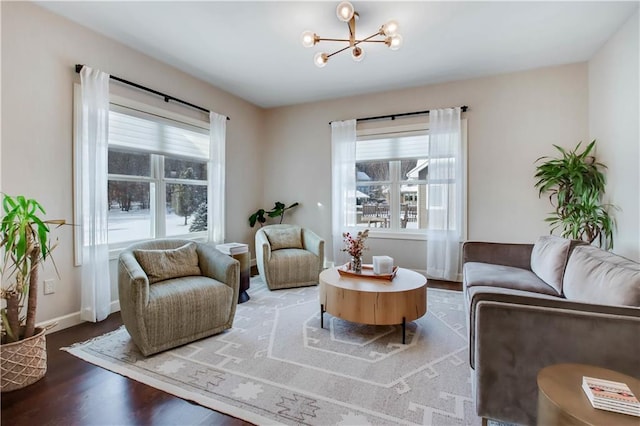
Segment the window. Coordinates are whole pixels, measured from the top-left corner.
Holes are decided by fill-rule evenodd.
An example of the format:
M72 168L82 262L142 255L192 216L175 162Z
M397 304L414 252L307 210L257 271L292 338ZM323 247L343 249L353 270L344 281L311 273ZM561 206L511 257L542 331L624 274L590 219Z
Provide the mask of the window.
M80 84L74 84L74 224L74 261L76 266L81 265L85 241L89 241L85 220L100 233L100 242L107 240L112 260L124 248L136 241L152 238L176 237L220 242L224 241L224 196L226 116L213 112L209 113L209 120L197 119L110 94L108 118L107 152L97 151L96 159L84 158L93 154L83 144L83 113L82 90ZM87 190L91 185L91 175L102 176L106 194L100 194L100 200L93 200ZM86 164L97 164L92 170L100 171L87 176ZM99 212L84 206L94 202L101 207Z
M425 233L431 219L431 229L444 229L447 222L453 220L454 211L446 208L450 201L457 199L456 192L465 188L457 188L456 179L450 175L446 179L438 180L428 176L430 164L447 165L453 166L452 158L429 158L429 135L426 129L417 130L416 125L399 131L395 129L359 130L356 145L356 226L369 229L379 236ZM463 127L463 146L466 146L466 132ZM466 208L463 206L454 206L454 208ZM467 150L463 148L463 158ZM466 201L466 195L461 198Z
M126 245L133 241L151 238L175 236L204 236L207 229L208 162L209 146L208 122L200 126L170 119L113 103L109 115L108 190L108 238L110 247L115 248Z

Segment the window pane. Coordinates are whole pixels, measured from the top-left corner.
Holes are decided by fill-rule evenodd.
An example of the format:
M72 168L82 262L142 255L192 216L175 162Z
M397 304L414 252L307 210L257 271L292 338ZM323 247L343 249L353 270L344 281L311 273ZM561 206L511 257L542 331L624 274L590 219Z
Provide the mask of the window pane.
M400 180L404 181L409 180L426 180L428 171L428 159L412 159L410 160L402 160L400 163Z
M400 227L407 229L425 229L427 226L427 204L426 199L427 185L409 184L402 184L400 192Z
M125 152L115 150L110 148L108 152L108 174L115 174L150 177L150 166L151 158L150 154Z
M165 157L165 177L168 178L187 179L192 180L207 180L207 163L203 161L186 160L168 157Z
M390 185L367 185L358 187L357 210L357 225L371 227L387 228L391 226L391 211L389 203L390 191Z
M109 203L108 220L108 239L109 243L116 243L148 238L152 238L151 223L150 198L150 182L136 182L110 181L108 182L108 199Z
M360 162L356 163L356 182L379 181L390 181L389 166L389 161L377 161L375 162Z
M166 236L182 235L194 232L203 231L207 231L207 186L203 185L177 184L166 184Z

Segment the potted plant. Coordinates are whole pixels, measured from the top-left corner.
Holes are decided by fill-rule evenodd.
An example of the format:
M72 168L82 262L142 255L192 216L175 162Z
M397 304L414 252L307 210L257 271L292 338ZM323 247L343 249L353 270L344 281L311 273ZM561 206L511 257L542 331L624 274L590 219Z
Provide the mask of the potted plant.
M609 213L609 208L616 208L610 204L602 204L601 200L605 192L605 177L601 170L607 168L604 164L597 162L594 156L590 155L595 146L595 139L583 151L579 153L580 143L572 150L566 150L561 147L553 145L562 155L558 158L544 157L538 158L536 162L546 160L537 166L535 176L537 180L535 187L539 189L539 195L548 194L550 202L555 209L545 221L549 222L553 231L559 228L563 237L581 240L591 243L598 239L599 246L608 249L613 248L613 232L614 222Z
M260 223L261 228L268 218L265 217L265 213L268 217L273 218L280 217L280 225L283 221L284 215L286 211L299 205L298 201L294 203L287 208L284 203L277 201L274 206L272 210L268 211L264 209L260 209L254 213L249 217L249 223L251 227L254 227L256 223Z
M46 350L45 329L35 327L37 305L39 265L49 258L51 252L55 247L48 238L50 224L63 225L64 220L45 220L40 216L46 214L42 206L34 199L28 199L23 196L14 197L3 194L2 206L4 215L0 227L0 247L3 251L1 298L5 301L0 311L1 325L0 362L1 370L1 381L0 390L4 392L22 388L42 378L46 372Z

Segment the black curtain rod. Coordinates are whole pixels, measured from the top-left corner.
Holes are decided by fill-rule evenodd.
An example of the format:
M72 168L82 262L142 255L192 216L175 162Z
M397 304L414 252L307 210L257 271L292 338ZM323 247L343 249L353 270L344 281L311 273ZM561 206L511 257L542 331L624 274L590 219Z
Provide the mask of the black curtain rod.
M361 118L356 119L357 122L366 121L388 119L394 120L399 117L404 117L409 116L429 114L431 110L425 110L423 111L419 111L403 113L394 114L377 116ZM469 106L461 106L461 111L466 112ZM332 122L328 123L331 124Z
M165 102L173 101L188 106L206 113L210 113L210 110L185 101L155 90L141 85L121 78L110 74L110 79L132 86L138 89L152 93L158 96L163 97ZM76 73L80 73L84 65L80 64L76 64L75 69ZM226 120L231 120L228 116Z

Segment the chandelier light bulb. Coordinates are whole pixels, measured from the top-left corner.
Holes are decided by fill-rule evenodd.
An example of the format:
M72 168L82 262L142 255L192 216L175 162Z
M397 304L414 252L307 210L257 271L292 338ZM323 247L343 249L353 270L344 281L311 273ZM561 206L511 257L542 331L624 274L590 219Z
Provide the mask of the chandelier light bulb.
M316 66L320 68L324 67L327 63L329 58L327 54L325 53L319 52L315 54L314 58L314 62Z
M344 22L349 22L355 13L353 5L349 1L344 1L339 3L337 7L336 12L338 19Z
M306 48L313 47L316 43L316 35L314 32L310 31L304 31L301 36L302 45Z
M396 34L388 38L386 42L391 50L399 50L403 43L403 39L401 35L400 34Z
M359 62L364 58L365 54L364 49L363 51L360 47L356 46L352 51L352 59L357 62Z
M399 26L398 22L394 20L389 21L383 25L382 30L385 36L392 36L397 34L399 27Z

